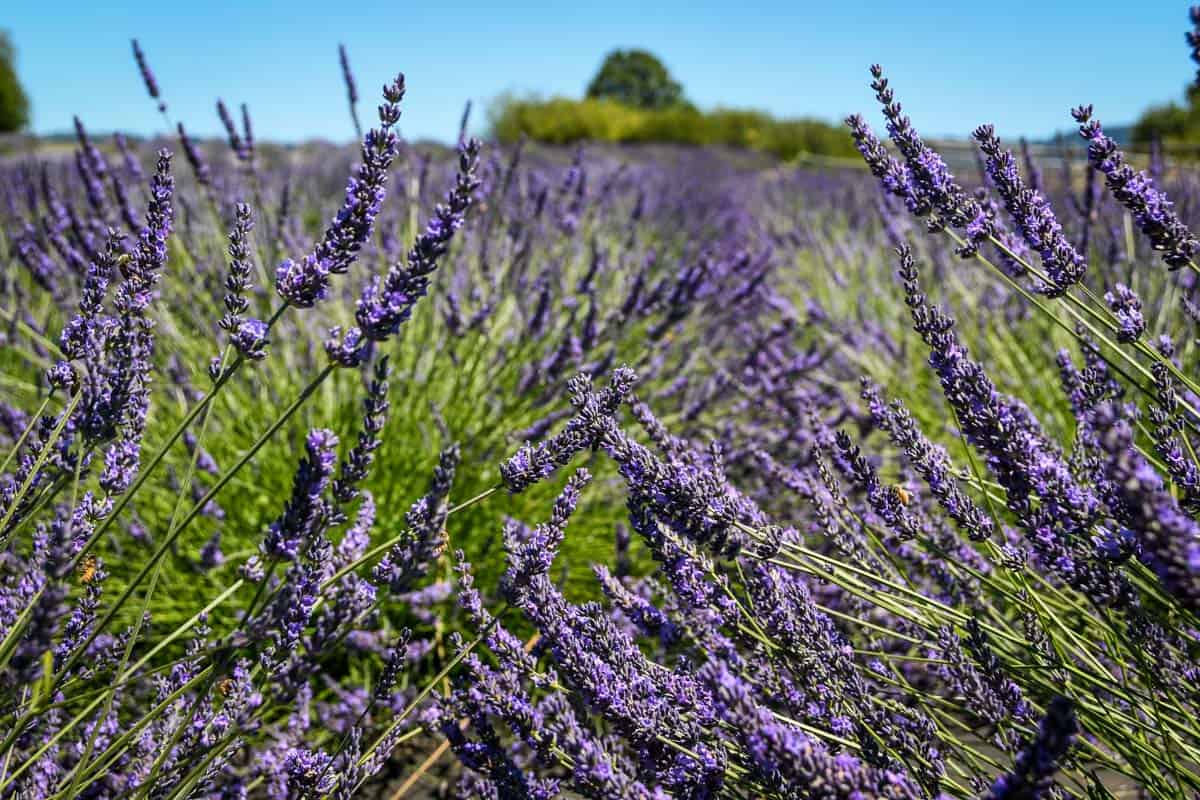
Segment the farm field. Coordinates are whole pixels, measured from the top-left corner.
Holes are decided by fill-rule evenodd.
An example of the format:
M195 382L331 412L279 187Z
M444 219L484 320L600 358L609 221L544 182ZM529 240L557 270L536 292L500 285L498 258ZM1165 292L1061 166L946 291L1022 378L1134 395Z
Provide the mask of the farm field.
M0 158L0 798L897 798L1200 798L1200 379L1197 375L1200 173L1184 149L1129 150L1108 136L1091 106L1073 109L1075 149L1003 140L986 124L943 159L880 66L866 70L840 153L777 158L781 148L631 141L556 143L462 134L450 145L405 139L407 79L361 88L341 51L348 100L328 100L359 142L281 145L220 103L227 142L190 136L135 41L135 61L164 121L156 137L101 136L76 118L74 142L16 139ZM801 124L751 119L781 137Z

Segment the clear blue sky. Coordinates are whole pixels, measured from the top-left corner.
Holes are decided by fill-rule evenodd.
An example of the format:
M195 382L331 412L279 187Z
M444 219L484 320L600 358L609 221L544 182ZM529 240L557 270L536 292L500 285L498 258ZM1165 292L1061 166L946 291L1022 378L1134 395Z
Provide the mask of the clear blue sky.
M505 91L580 96L605 53L615 47L643 47L658 53L699 106L758 107L780 115L812 115L836 121L849 111L874 111L866 68L871 61L882 62L919 129L928 134L965 136L978 123L995 122L1001 134L1042 136L1070 126L1069 107L1091 101L1106 124L1130 122L1146 105L1177 98L1194 71L1183 38L1188 22L1186 4L1153 0L1135 3L1073 0L978 2L742 2L615 0L600 2L441 2L294 0L282 2L105 2L6 0L0 24L11 31L19 52L19 69L34 104L34 130L42 133L68 130L74 113L97 131L157 132L163 125L142 87L130 52L129 37L141 39L174 116L202 135L220 133L213 102L249 103L259 137L293 141L312 137L351 138L336 50L339 41L347 45L369 118L380 86L398 69L407 73L409 89L402 124L406 137L453 138L464 101L476 102L475 129L485 125L482 110L490 99Z

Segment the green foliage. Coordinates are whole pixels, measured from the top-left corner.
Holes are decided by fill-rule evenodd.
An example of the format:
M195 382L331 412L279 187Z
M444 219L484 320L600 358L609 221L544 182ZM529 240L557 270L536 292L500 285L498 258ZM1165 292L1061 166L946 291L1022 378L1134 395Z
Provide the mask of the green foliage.
M8 133L20 131L28 125L30 110L29 100L21 86L16 71L16 52L8 33L0 30L0 133Z
M562 98L543 100L502 97L492 106L491 115L492 135L501 142L513 142L524 136L536 141L559 145L587 141L618 143L669 142L696 146L721 145L763 151L788 160L802 154L853 157L855 153L850 135L840 128L814 119L777 119L761 111L724 109L704 112L687 105L660 110L637 109L611 100L589 99L579 101Z
M1200 144L1200 88L1189 84L1183 104L1174 102L1152 107L1143 113L1132 128L1131 137L1134 144L1144 146L1156 141L1169 145L1190 144Z
M658 110L672 108L684 104L682 86L672 78L669 72L659 59L649 52L641 50L615 50L608 55L587 89L587 98L612 100L634 108Z
M1167 144L1192 143L1200 141L1200 110L1193 106L1183 107L1173 102L1166 105L1153 107L1144 113L1135 124L1132 130L1132 140L1137 145L1147 145L1156 140Z

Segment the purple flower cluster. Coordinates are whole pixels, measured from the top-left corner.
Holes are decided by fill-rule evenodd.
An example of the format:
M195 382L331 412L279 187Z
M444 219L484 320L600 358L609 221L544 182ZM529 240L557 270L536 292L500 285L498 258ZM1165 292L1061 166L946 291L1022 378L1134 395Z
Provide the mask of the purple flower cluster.
M985 166L989 177L1029 247L1039 254L1052 284L1042 290L1053 295L1061 294L1082 280L1086 267L1086 260L1067 239L1060 224L1045 198L1037 191L1027 186L1021 176L1011 151L1004 150L991 125L985 125L975 129L974 136L986 158Z
M1078 724L1071 701L1059 696L1051 702L1041 723L1038 734L1018 755L1013 771L998 778L985 796L986 800L1014 800L1019 797L1034 800L1045 795L1050 787L1050 781L1060 762L1069 751L1078 732Z
M327 296L330 277L347 271L368 239L383 203L389 169L398 152L398 139L393 129L400 117L400 105L405 92L404 76L400 75L382 90L385 102L379 108L379 127L371 129L363 139L361 151L362 161L347 185L344 203L314 249L298 261L286 259L279 264L275 271L276 291L286 303L299 308L311 307Z
M270 558L288 561L296 561L301 546L317 528L329 511L322 497L333 473L336 460L337 437L331 431L316 429L308 434L305 445L306 454L295 474L291 495L280 517L271 523L261 546L262 553Z
M1088 143L1088 160L1091 165L1105 176L1107 187L1117 201L1126 207L1133 216L1135 222L1150 241L1154 250L1160 252L1164 261L1174 270L1189 265L1200 246L1200 242L1176 214L1172 203L1144 171L1135 171L1129 164L1114 140L1105 134L1099 121L1092 118L1093 108L1089 105L1073 109L1072 114L1079 127L1080 134Z
M364 360L369 343L383 341L397 333L401 325L409 318L415 305L428 292L429 276L436 268L438 261L447 251L451 238L462 226L473 195L480 184L475 174L478 166L480 143L472 139L460 149L457 180L443 204L438 205L433 216L408 253L404 262L395 264L382 278L371 278L357 304L355 316L358 326L350 329L343 335L339 328L332 329L326 347L331 359L339 365L353 366Z
M944 393L966 438L986 455L988 466L1007 492L1007 507L1017 518L1030 544L1047 568L1100 603L1128 604L1133 601L1133 591L1127 580L1087 551L1088 531L1100 513L1100 501L1095 492L1073 475L1069 465L1024 405L997 392L981 365L973 361L954 333L954 322L929 302L920 288L916 266L911 251L903 247L899 252L901 266L899 272L915 328L930 349L929 364L938 375Z
M166 105L161 97L157 81L137 40L133 38L132 45L134 57L148 94L153 100L157 101L160 112L166 112Z
M1138 340L1145 331L1146 325L1142 312L1142 302L1135 292L1124 284L1118 283L1104 297L1105 301L1116 318L1118 323L1117 337L1120 342L1133 342Z

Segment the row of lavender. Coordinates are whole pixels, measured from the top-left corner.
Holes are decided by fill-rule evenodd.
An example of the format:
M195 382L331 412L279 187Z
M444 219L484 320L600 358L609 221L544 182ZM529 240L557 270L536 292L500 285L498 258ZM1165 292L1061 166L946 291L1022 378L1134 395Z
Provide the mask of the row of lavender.
M488 797L987 797L1191 795L1200 789L1197 603L1200 598L1200 467L1193 449L1200 392L1190 375L1194 238L1184 223L1198 184L1160 164L1136 173L1084 108L1076 112L1091 158L1086 186L1018 166L988 128L980 128L981 189L965 191L914 131L877 68L873 81L896 150L885 148L858 117L849 124L883 195L858 174L745 171L709 154L658 153L651 164L578 154L566 165L518 151L491 157L465 138L448 166L398 138L402 78L389 85L354 166L332 151L296 158L256 146L246 110L239 126L221 103L230 151L206 152L175 127L190 175L175 175L166 150L145 182L137 149L118 139L115 159L80 131L74 163L6 164L5 386L28 403L2 409L10 443L0 490L0 797L307 797L400 796L449 773L460 795ZM582 530L617 556L595 566L591 591L560 579ZM445 441L423 497L403 480L425 438ZM929 285L968 302L974 360L949 316L925 296ZM332 222L324 203L347 167L352 176ZM447 769L422 753L445 741L461 766ZM305 451L298 467L287 469L287 437ZM136 44L150 95L168 110ZM1146 247L1162 254L1170 271L1153 268ZM1174 208L1155 185L1178 184ZM358 97L343 54L352 113ZM898 268L897 293L878 283ZM442 193L423 227L416 215Z

